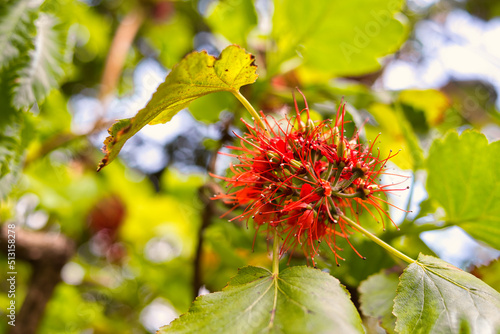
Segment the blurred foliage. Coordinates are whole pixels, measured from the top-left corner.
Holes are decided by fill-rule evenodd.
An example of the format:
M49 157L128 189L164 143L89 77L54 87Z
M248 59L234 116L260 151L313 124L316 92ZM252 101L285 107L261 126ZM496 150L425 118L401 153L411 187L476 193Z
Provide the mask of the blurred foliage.
M359 286L361 309L365 315L380 319L381 326L389 333L394 333L396 318L392 313L393 301L396 296L396 289L399 282L398 273L387 273L382 272L371 276Z
M300 87L318 118L333 118L342 97L348 104L348 117L366 141L375 140L382 157L402 149L393 160L395 170L413 171L416 183L428 184L429 196L414 212L402 214L398 232L389 221L384 231L367 214L359 221L381 238L416 259L419 253L434 254L419 236L422 231L444 229L443 220L456 220L463 213L473 221L482 203L490 209L479 224L453 221L473 236L498 250L498 207L495 144L487 145L487 138L473 131L459 137L455 132L441 140L449 131L472 129L483 132L491 142L500 138L497 94L491 84L478 80L461 81L452 77L441 87L383 92L384 71L395 59L421 60L413 47L419 43L414 29L422 20L440 20L457 7L489 21L500 14L495 1L443 1L415 10L415 2L358 0L354 1L258 1L242 0L186 1L140 0L8 0L0 5L0 223L16 223L18 228L62 234L76 241L78 251L63 270L61 281L46 309L39 333L149 333L188 310L193 299L196 250L209 199L202 189L219 190L207 172L222 174L230 161L214 154L241 132L239 117L250 118L227 91L205 96L188 105L191 117L183 117L177 127L158 125L157 139L148 127L125 145L121 163L117 161L96 174L97 162L103 157L99 150L107 127L115 120L132 116L143 107L157 86L155 69L141 67L143 60L151 60L169 70L190 52L203 49L216 57L227 45L238 44L254 55L259 77L256 83L240 90L257 108L277 117L291 109L293 87ZM218 219L228 208L214 202L209 224L202 229L201 276L205 290L220 291L243 265L270 267L266 234L256 234L252 223L227 223L231 215ZM323 245L318 267L338 278L354 294L360 283L362 288L388 278L374 275L384 269L402 273L402 264L361 236L353 235L352 243L367 260L361 260L344 240L340 242L346 261L337 268L330 251ZM17 300L19 306L26 294L32 269L28 262L18 261ZM498 291L498 260L486 267L475 268L472 272ZM109 94L103 94L103 73L115 66L116 83ZM129 41L122 63L109 56L122 41ZM280 265L302 265L308 262L298 251ZM140 13L136 32L126 27L130 13ZM449 189L468 194L465 205L446 193ZM5 292L0 295L0 313L3 317L9 301ZM391 319L370 310L366 315L383 317L383 325ZM168 157L147 170L161 153ZM360 308L373 308L367 295ZM163 314L153 307L161 298ZM2 292L9 290L4 280L0 285ZM407 210L405 198L398 205ZM0 331L8 331L2 321ZM0 261L7 261L3 252Z

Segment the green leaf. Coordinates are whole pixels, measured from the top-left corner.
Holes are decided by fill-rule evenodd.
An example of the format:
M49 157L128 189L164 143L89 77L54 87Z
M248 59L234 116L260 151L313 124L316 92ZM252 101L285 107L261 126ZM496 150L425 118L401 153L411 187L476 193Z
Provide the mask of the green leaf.
M437 258L420 254L417 262L407 267L400 279L394 306L394 313L397 317L396 330L402 333L458 333L467 325L471 333L497 333L500 329L500 294L485 283L474 276L455 267Z
M35 48L29 52L29 63L18 70L18 84L14 89L13 104L17 109L25 108L30 106L37 101L41 102L52 88L56 87L64 72L61 67L63 64L63 53L64 47L59 32L54 28L56 21L54 17L48 14L42 13L36 21L37 33L35 40Z
M417 230L424 225L419 225L412 223L406 228L400 230L395 232L400 234L399 236L394 238L391 245L403 253L411 258L417 258L420 253L431 255L436 255L420 237L422 230ZM435 227L431 224L428 224L429 227Z
M163 65L168 68L171 68L183 58L188 52L192 50L192 41L194 34L193 28L187 17L178 13L175 15L166 22L162 24L152 24L151 22L147 22L144 28L144 35L148 41L158 52L158 58Z
M10 95L8 90L10 74L5 71L0 71L0 106L2 106L0 120L0 200L4 198L9 192L18 179L22 168L22 163L26 147L32 138L34 132L27 114L15 110L10 104Z
M386 274L384 270L383 272L370 276L368 279L362 282L358 289L360 294L360 308L365 315L377 318L379 321L381 326L389 332L387 333L394 333L396 319L392 312L397 287L399 282L397 273Z
M218 33L224 36L229 42L244 46L247 45L247 37L249 33L257 24L257 14L252 0L241 0L237 1L218 1L212 4L210 9L211 11L207 19L207 22L213 33Z
M0 8L0 69L8 66L11 61L15 60L24 54L33 47L32 37L33 38L36 30L34 22L37 16L37 9L42 1L38 0L19 0L17 1L12 1L8 4L4 4Z
M367 138L374 140L380 132L381 134L375 147L380 148L381 156L388 156L391 150L393 151L402 150L394 157L390 160L402 169L410 169L414 170L423 165L423 155L417 138L409 123L399 110L385 104L379 103L374 103L368 110L375 118L378 123L377 127L367 125L366 130Z
M22 164L26 147L32 138L33 133L33 129L30 123L24 118L28 117L22 113L14 111L7 106L2 110L2 114L0 122L0 200L6 197L10 191L13 185L17 182L22 168Z
M125 142L147 124L153 125L167 122L182 109L187 107L193 100L211 93L226 91L231 92L237 92L241 86L253 83L257 79L256 68L254 64L254 57L243 49L235 45L231 45L222 51L219 58L208 55L205 51L191 53L178 63L167 76L164 83L160 85L145 108L141 109L134 118L120 121L112 126L108 131L110 135L105 141L104 151L106 155L99 164L98 171L110 163L118 154Z
M439 202L446 212L447 223L459 226L472 236L496 248L500 248L500 175L497 170L500 163L500 141L490 144L483 134L473 131L465 131L461 136L452 131L444 140L435 140L431 146L427 163L428 173L427 187L430 197Z
M210 123L214 123L219 120L219 116L222 110L234 110L237 103L237 100L230 95L223 92L218 92L200 98L192 102L189 107L189 110L191 113L197 120Z
M244 267L240 271L223 291L199 297L195 301L188 312L167 326L160 329L159 333L249 333L344 333L362 333L361 320L345 289L340 285L338 280L329 275L318 270L306 267L290 267L281 272L278 277L273 276L270 272L264 269L255 267Z
M9 192L12 186L18 178L22 154L24 150L20 143L20 138L22 130L22 125L18 122L14 122L10 125L1 127L0 130L0 199L3 199Z
M372 0L338 1L323 0L311 2L305 1L279 0L274 2L273 30L271 36L275 44L273 50L268 56L268 69L271 74L289 69L290 68L280 68L286 61L290 67L290 62L303 63L310 69L339 76L358 75L374 71L380 68L379 58L398 49L406 37L406 29L404 24L393 16L400 11L404 1L400 0L394 1Z

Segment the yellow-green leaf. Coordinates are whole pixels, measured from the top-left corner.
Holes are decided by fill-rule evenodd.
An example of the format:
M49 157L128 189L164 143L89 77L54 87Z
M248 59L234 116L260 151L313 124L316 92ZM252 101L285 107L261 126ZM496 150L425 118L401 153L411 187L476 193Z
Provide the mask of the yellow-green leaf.
M399 101L404 104L410 106L419 111L422 112L429 127L435 127L443 121L445 112L450 106L450 99L443 93L437 90L431 89L423 90L411 89L402 91L399 97Z
M103 151L107 154L98 165L98 171L108 164L116 157L126 141L146 125L151 125L165 123L171 120L174 115L187 106L194 100L208 94L222 91L237 92L241 86L253 83L257 79L256 68L254 64L254 57L238 46L232 44L222 51L219 58L209 55L204 51L190 53L174 67L152 97L145 108L141 109L134 118L121 120L116 123L107 131L111 134L105 139Z
M389 105L378 103L374 103L369 109L370 113L374 116L379 126L375 127L368 125L366 127L367 138L374 139L378 133L382 134L376 146L380 148L382 157L389 155L390 150L394 151L401 150L391 161L396 164L402 169L418 169L423 163L422 151L419 145L418 139L413 131L409 123L400 112Z

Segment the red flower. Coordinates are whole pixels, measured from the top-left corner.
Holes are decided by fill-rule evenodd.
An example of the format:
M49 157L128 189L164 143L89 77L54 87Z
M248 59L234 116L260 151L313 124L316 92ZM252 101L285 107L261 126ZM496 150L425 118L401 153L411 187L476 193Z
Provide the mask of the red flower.
M335 122L328 120L316 124L311 120L307 103L305 109L299 111L295 100L296 116L284 121L268 120L262 113L265 129L256 122L252 125L244 122L249 132L242 136L236 135L240 140L240 146L229 146L230 149L242 152L238 155L228 154L239 159L239 164L231 165L230 169L234 175L230 177L215 176L226 181L230 189L228 194L222 194L213 196L235 206L232 210L241 206L245 206L243 213L232 219L253 219L258 227L264 226L269 230L276 229L283 241L281 253L301 247L306 255L312 259L318 254L318 243L324 240L335 255L335 259L340 258L336 244L336 237L345 238L352 247L348 238L352 231L343 217L349 215L356 217L359 212L367 210L374 219L384 221L384 217L390 218L382 206L387 202L375 194L390 192L387 185L380 185L378 181L387 162L394 154L384 158L372 155L372 146L368 147L360 143L357 132L351 140L344 137L344 128L345 104L340 104ZM301 114L304 110L307 115L307 120L305 124L301 121Z

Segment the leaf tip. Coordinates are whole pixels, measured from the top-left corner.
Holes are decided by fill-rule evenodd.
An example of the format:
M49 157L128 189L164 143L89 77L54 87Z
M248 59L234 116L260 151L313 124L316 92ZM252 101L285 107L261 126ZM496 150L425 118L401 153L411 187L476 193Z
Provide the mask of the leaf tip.
M107 165L108 161L107 154L99 163L97 167L97 170L96 171L98 172L104 167Z
M114 124L108 129L109 136L104 140L104 145L102 148L102 150L105 155L103 159L99 163L97 167L97 172L109 164L117 156L121 149L124 143L128 138L126 135L129 131L131 129L132 119L123 119L118 121Z

